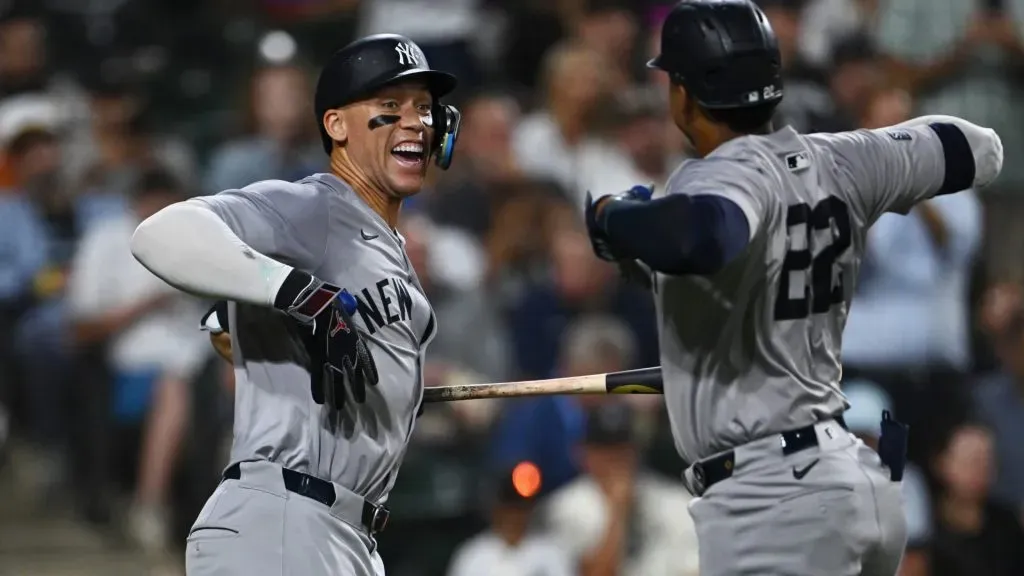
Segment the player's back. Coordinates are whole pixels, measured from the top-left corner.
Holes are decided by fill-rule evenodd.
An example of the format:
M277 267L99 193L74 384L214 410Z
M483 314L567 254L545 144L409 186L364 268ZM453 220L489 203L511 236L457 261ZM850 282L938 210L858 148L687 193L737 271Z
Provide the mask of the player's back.
M662 365L666 380L666 398L678 447L688 462L772 433L800 428L841 413L847 406L839 390L842 334L860 263L866 229L887 205L857 191L857 170L849 167L870 160L850 152L859 146L882 152L886 145L870 133L800 135L788 127L767 135L741 137L725 143L704 159L687 161L671 176L666 192L692 195L713 194L727 197L740 205L750 222L751 238L745 252L719 272L709 276L658 276L656 299L659 309Z

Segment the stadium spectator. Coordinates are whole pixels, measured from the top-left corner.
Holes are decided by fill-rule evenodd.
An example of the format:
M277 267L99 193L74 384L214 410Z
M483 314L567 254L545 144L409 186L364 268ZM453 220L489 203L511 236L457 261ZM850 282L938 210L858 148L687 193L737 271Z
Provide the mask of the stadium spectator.
M807 0L759 0L758 2L777 35L782 61L785 97L777 109L775 124L779 126L788 125L801 132L835 131L842 123L838 109L827 88L827 72L814 68L803 61L798 49L801 30L801 11Z
M545 471L544 492L554 491L572 480L579 472L577 447L583 434L583 405L589 401L566 396L552 396L521 399L508 403L497 421L490 457L499 466L506 466L521 460L533 461ZM620 320L601 315L586 315L570 324L564 333L559 350L560 376L578 376L623 370L635 362L637 343L635 337Z
M48 78L46 46L46 30L44 22L29 12L16 9L8 13L0 7L0 99L19 94L38 94L46 91Z
M907 531L907 546L900 568L899 576L928 576L929 572L929 550L933 531L933 520L931 497L925 475L913 462L907 462L902 482ZM877 450L882 412L886 410L892 411L891 401L885 391L875 383L865 380L844 381L842 389L852 407L843 414L848 429L870 447Z
M447 572L448 576L477 576L485 574L491 576L570 576L576 574L565 552L547 534L531 532L530 526L538 495L544 479L539 468L531 462L522 462L495 475L493 493L490 499L490 527L484 532L470 539L459 547Z
M583 4L582 14L576 19L574 37L579 44L592 50L599 54L606 64L602 71L609 92L614 93L630 89L633 83L634 50L639 33L639 26L629 2L621 0L586 0Z
M61 181L62 149L56 133L59 129L59 115L41 101L21 100L17 97L7 101L0 112L0 125L4 125L4 148L16 186L0 197L0 244L4 245L0 294L3 310L8 374L16 374L25 398L33 438L42 450L37 473L38 484L44 491L53 488L61 481L67 438L66 397L70 364L68 344L66 337L64 295L69 266L80 237L91 224L108 212L120 210L120 205L95 196L70 194Z
M74 189L128 197L143 170L158 166L166 166L186 186L190 188L196 185L196 162L191 148L181 140L166 134L155 134L150 129L143 87L132 78L106 74L101 70L92 75L88 83L91 126L86 130L76 131L64 140L66 153L63 171Z
M829 88L831 97L836 106L833 130L852 130L865 124L861 121L866 115L865 106L872 103L874 94L882 85L882 70L877 61L877 56L869 38L864 35L855 35L838 42L833 50L829 79ZM892 124L905 120L909 117L909 111L907 116ZM891 124L882 124L874 127L883 127Z
M860 35L871 31L879 4L879 0L810 0L803 11L800 26L799 51L802 58L812 66L826 68L834 56L838 43L854 35Z
M1013 0L998 2L964 2L957 0L891 0L881 3L878 16L877 39L888 69L890 82L909 91L915 99L915 114L950 114L984 125L1024 127L1024 86L1018 80L1017 69L1024 52L1021 32L1024 28L1024 2ZM993 233L986 247L987 274L996 279L1022 278L1024 265L1019 256L1024 247L1024 229L1018 225L1024 210L1021 192L1024 188L1024 163L1009 162L999 178L985 193L987 226ZM1024 130L1009 129L1000 134L1007 158L1020 157L1024 152Z
M109 362L113 375L113 398L112 415L116 422L129 425L145 418L145 429L133 505L128 517L128 535L144 548L156 552L163 551L169 543L167 513L169 486L187 423L188 386L212 351L208 342L198 330L197 320L204 310L200 302L175 290L148 272L129 252L129 241L138 223L162 208L183 198L185 193L175 178L163 171L152 170L144 173L131 196L131 212L101 223L88 231L75 258L67 295L74 337L79 346L108 341Z
M560 549L567 551L574 560L580 575L619 574L627 576L695 576L698 572L697 536L687 508L691 498L681 484L649 473L641 466L633 409L626 404L609 401L593 407L585 415L585 435L578 449L584 474L550 496L544 510L544 523Z
M1021 289L1019 285L1001 285L991 287L983 301L981 315L986 324L985 329L994 347L1000 365L996 372L982 376L973 388L974 402L979 418L991 431L994 444L995 474L992 487L993 499L1018 511L1019 516L1024 523L1024 445L1021 441L1024 437L1024 307L1021 300Z
M919 431L924 418L942 415L962 392L958 389L963 380L953 377L939 379L950 384L948 390L930 375L939 372L962 372L971 368L972 360L969 292L972 272L981 243L983 225L980 202L973 191L943 196L919 204L906 216L893 213L882 215L869 231L858 284L844 332L843 349L844 370L847 375L863 374L881 384L893 398L895 414ZM864 107L863 127L878 128L903 119L909 109L906 93L897 87L875 90ZM926 434L914 434L911 444L916 451Z
M504 198L507 186L513 185L523 177L512 147L512 133L520 118L519 106L513 98L500 92L483 92L470 98L462 110L463 116L459 139L459 161L452 166L426 200L428 213L440 224L454 226L469 232L482 242L490 228L498 206Z
M1016 511L1004 507L992 501L990 491L994 464L993 441L990 432L980 425L968 423L953 430L931 462L932 470L938 484L936 503L936 530L931 549L931 576L1015 576L1024 573L1024 534Z
M362 24L358 36L381 33L394 33L408 37L421 47L431 67L455 74L460 79L456 94L471 93L482 81L482 71L474 49L482 23L481 0L374 0L362 4L361 11Z
M442 385L457 372L468 372L480 381L499 382L510 376L508 353L504 327L491 294L481 288L486 267L483 251L473 239L461 231L437 225L425 217L416 215L402 219L402 232L409 261L432 305L439 325L445 324L446 330L437 334L431 342L431 352L425 371L425 386Z
M618 281L616 269L593 256L587 237L580 229L582 225L578 220L564 223L550 236L550 270L547 275L531 282L510 302L506 313L516 365L524 376L532 378L550 378L557 368L559 344L565 329L573 319L589 312L608 312L618 315L629 326L640 343L634 367L659 365L654 344L656 336L652 312L653 301L636 287Z
M556 180L568 193L575 206L582 206L587 187L594 184L583 167L597 166L607 161L614 162L614 151L610 145L592 134L594 114L599 111L602 100L608 97L607 83L602 71L607 64L598 52L575 44L565 43L553 49L545 57L539 107L523 119L514 132L513 147L519 164L527 175L536 178ZM592 191L596 194L620 191L602 187Z
M265 66L256 71L251 78L246 112L244 137L224 143L213 152L203 185L203 193L213 194L229 189L239 188L260 180L277 179L293 181L324 169L327 159L316 136L315 125L310 120L311 87L307 71L296 65Z
M664 118L666 108L663 92L656 93L649 89L638 87L622 91L609 100L602 118L595 126L608 142L606 153L599 155L585 155L580 158L581 184L585 190L627 190L639 183L652 184L659 189L667 179L669 172L670 148Z
M504 304L518 296L528 283L533 282L547 274L551 240L562 226L577 226L580 220L579 209L567 200L564 190L551 180L524 179L496 187L493 194L496 199L494 210L484 243L488 258L487 282L489 287L500 292Z

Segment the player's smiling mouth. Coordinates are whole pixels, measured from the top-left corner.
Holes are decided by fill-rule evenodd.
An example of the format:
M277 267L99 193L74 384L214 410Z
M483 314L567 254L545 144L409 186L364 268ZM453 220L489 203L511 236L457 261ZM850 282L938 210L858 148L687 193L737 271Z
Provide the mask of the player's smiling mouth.
M392 148L391 154L400 165L410 167L418 167L422 165L424 161L425 153L423 144L419 142L402 142Z

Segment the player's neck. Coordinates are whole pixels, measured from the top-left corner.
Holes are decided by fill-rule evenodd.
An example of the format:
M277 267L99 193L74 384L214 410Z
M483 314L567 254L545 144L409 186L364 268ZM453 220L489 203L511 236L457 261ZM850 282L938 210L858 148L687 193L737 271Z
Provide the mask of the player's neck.
M361 171L356 168L340 154L336 153L331 156L330 168L333 173L348 184L359 197L394 230L397 226L401 205L401 199L388 193L381 187L375 184Z

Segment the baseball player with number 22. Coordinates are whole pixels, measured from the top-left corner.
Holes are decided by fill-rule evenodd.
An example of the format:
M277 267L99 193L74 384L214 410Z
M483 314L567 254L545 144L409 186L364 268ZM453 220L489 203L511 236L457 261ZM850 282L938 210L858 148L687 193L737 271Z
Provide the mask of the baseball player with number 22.
M390 514L383 504L396 478L422 398L423 356L436 330L435 316L404 250L404 240L395 228L402 200L420 190L431 157L442 169L450 165L460 120L459 111L438 101L455 87L455 77L430 68L420 48L405 37L380 34L359 40L334 54L321 73L313 105L331 170L296 182L265 181L172 205L140 224L130 246L137 259L161 279L187 292L228 301L205 319L207 325L230 334L230 345L218 347L232 356L236 383L234 433L230 466L189 532L185 566L189 576L359 576L385 573L374 540Z
M660 54L648 65L670 75L671 118L687 138L695 158L684 162L668 179L666 194L653 200L650 188L637 187L622 195L587 199L586 217L595 252L605 260L649 267L658 313L665 398L677 449L688 464L683 480L695 497L690 508L698 534L701 576L892 576L897 572L906 538L899 483L905 459L907 428L886 413L880 415L881 439L877 454L846 431L841 415L848 405L841 391L841 339L868 228L884 212L907 213L916 203L936 195L986 186L999 175L1004 157L997 133L952 116L926 116L884 129L801 136L789 127L773 129L770 117L783 96L778 43L764 15L750 0L691 0L677 3L662 26Z

